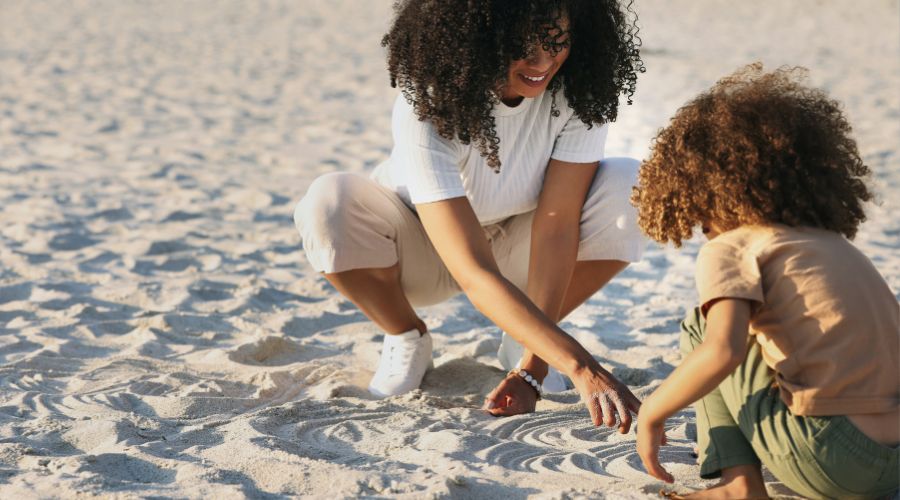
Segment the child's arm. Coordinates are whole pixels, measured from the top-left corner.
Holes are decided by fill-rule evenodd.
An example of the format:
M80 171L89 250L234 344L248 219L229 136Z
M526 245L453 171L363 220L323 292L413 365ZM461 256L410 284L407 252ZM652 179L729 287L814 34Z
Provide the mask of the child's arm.
M653 476L667 482L673 482L672 476L661 467L658 460L658 451L663 439L663 428L666 418L703 397L714 389L744 361L747 352L751 302L743 299L720 299L712 304L707 314L707 324L704 340L642 405L638 420L638 452L648 472Z

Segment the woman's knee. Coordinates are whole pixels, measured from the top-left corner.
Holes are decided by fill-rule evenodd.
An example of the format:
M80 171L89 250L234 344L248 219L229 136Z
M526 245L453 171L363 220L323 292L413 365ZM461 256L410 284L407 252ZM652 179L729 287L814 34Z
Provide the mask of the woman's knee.
M631 199L633 187L637 185L640 162L636 159L623 157L606 158L601 162L588 195L588 202L592 202L591 197L601 197L612 206L624 211L634 211Z
M640 165L640 161L636 159L628 157L611 157L603 160L600 163L601 168L606 168L616 181L624 185L633 186L637 183L637 178Z
M293 214L294 224L304 239L315 237L321 233L336 230L344 226L343 222L352 208L351 204L366 180L358 175L342 172L324 174L314 180L310 185L305 195L296 206Z
M634 262L640 259L647 240L637 225L637 211L631 202L632 189L637 183L637 175L640 162L630 158L609 158L602 161L584 204L581 221L581 244L579 254L579 260L603 258Z

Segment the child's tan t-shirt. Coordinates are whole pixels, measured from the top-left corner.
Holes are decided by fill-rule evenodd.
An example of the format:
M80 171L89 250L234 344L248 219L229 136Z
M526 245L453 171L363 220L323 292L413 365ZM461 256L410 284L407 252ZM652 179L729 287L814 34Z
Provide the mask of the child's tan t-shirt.
M748 299L753 302L750 330L760 345L765 362L775 371L782 399L796 415L848 415L895 411L900 403L900 309L895 296L868 258L841 235L828 230L775 226L746 226L720 234L701 248L698 258L696 279L702 306L720 298Z

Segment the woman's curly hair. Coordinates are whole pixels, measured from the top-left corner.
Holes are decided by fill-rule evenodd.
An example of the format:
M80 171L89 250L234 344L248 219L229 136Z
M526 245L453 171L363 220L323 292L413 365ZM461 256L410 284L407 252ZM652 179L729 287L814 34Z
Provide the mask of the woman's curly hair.
M383 38L382 45L386 47L391 85L400 88L420 120L429 120L441 136L468 144L473 143L496 172L500 169L499 141L491 111L499 101L499 89L504 84L512 61L525 58L538 44L551 53L569 45L571 54L547 87L554 95L561 89L576 115L588 125L615 121L619 95L625 93L629 105L636 86L637 73L644 71L639 52L640 41L630 0L623 6L616 0L400 0L395 5L396 17L390 30ZM568 19L568 40L560 40L564 18ZM560 115L554 101L553 116Z
M871 172L861 159L855 140L850 137L851 128L841 111L840 104L821 91L802 85L806 72L803 68L782 68L770 73L763 73L762 65L757 63L740 69L683 106L654 140L649 158L642 165L632 199L639 212L638 223L645 233L660 243L673 242L676 247L692 236L693 227L713 222L725 231L747 224L779 223L791 226L809 226L835 231L852 239L865 216L863 203L873 198L864 180Z

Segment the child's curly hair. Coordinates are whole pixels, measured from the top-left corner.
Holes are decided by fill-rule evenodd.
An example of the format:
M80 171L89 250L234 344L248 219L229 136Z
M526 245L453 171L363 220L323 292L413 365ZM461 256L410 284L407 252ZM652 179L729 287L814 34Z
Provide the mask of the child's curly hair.
M852 239L865 216L863 203L873 198L863 178L871 173L861 158L850 127L837 102L819 90L799 84L807 72L802 68L784 68L765 74L759 62L740 69L683 106L654 140L649 158L642 164L632 201L638 207L640 228L660 244L672 241L676 247L692 236L693 227L714 221L725 231L747 224L779 223L791 226L809 226L835 231Z
M396 16L393 25L381 42L387 49L391 85L400 88L420 119L430 121L441 136L467 144L474 143L491 168L499 169L499 140L491 112L499 97L498 90L505 81L511 61L525 58L536 44L551 52L570 45L570 55L548 86L554 97L561 87L574 113L588 125L615 121L619 95L625 93L629 105L636 86L637 73L644 71L639 52L640 41L630 1L623 7L615 0L400 0L395 4ZM564 17L568 19L569 40L560 40ZM554 104L553 116L560 115Z

